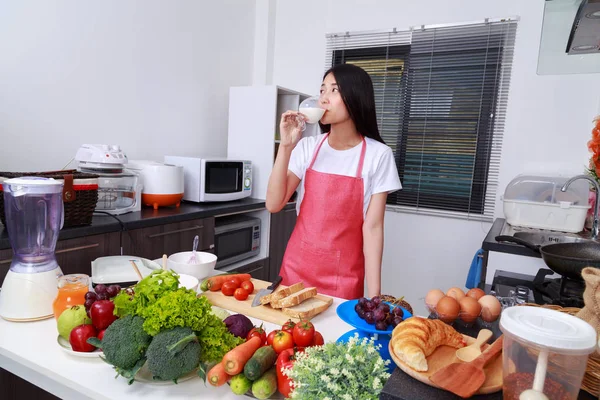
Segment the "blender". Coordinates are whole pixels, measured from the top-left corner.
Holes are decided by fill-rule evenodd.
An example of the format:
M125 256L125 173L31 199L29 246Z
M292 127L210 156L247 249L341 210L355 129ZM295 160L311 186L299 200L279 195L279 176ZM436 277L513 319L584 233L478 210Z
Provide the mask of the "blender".
M34 321L53 317L53 302L58 293L57 278L63 275L55 257L55 248L60 230L63 223L63 182L48 178L34 177L23 177L3 181L6 227L13 252L13 256L10 268L3 282L0 294L0 317L10 321Z

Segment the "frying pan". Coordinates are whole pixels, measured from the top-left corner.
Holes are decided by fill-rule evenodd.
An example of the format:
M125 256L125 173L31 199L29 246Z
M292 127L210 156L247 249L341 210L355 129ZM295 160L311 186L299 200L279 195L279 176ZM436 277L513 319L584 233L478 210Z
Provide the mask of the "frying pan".
M522 245L541 254L542 259L552 271L563 276L574 280L583 281L581 271L586 267L591 267L600 268L600 244L594 241L590 241L570 243L555 243L542 246L534 244L522 239L513 236L501 235L494 238L499 242L510 242Z

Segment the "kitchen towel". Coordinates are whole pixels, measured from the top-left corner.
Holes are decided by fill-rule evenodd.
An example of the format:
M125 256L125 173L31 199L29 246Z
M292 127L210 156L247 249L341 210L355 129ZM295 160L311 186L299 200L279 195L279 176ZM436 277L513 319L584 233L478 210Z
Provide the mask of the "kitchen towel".
M470 267L465 285L465 287L469 289L478 287L480 281L483 257L483 249L479 249L474 256Z

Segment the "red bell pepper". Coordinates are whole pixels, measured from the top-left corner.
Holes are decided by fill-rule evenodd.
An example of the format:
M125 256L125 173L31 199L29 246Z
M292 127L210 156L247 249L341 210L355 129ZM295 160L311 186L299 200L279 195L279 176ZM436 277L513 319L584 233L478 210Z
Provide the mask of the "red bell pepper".
M282 351L278 356L276 363L277 381L278 391L286 398L288 398L292 390L291 386L290 388L291 379L282 373L282 368L291 368L295 360L295 352L293 348L289 348Z

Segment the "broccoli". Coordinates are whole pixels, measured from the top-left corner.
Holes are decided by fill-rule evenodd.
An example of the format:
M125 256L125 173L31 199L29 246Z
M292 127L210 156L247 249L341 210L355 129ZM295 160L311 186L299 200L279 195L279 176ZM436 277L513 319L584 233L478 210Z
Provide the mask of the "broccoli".
M104 354L103 360L114 366L115 370L121 375L128 379L131 384L136 373L143 365L145 361L145 352L151 342L152 337L147 334L143 329L143 318L129 315L122 318L115 320L106 330L101 342L96 340L90 343L101 348Z
M146 352L148 370L153 374L153 379L162 380L171 380L177 383L177 379L189 373L199 366L200 360L201 347L195 334L191 328L187 327L176 327L171 329L162 331L153 338Z

